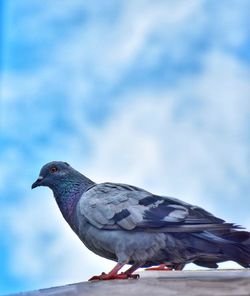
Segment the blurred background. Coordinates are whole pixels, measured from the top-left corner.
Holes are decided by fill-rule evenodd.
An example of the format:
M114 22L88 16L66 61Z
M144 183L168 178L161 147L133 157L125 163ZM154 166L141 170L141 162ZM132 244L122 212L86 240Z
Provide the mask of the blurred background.
M91 276L110 269L114 264L91 253L82 244L63 219L49 189L44 187L31 191L30 186L38 176L41 166L52 160L64 160L96 182L110 181L128 183L142 187L154 193L178 197L188 202L200 205L226 220L250 227L249 209L250 177L249 133L250 103L250 1L212 1L188 0L164 1L130 0L118 1L76 0L32 1L2 0L0 5L1 21L1 85L0 118L1 122L0 165L0 294L48 287L86 280ZM230 262L223 267L236 267Z

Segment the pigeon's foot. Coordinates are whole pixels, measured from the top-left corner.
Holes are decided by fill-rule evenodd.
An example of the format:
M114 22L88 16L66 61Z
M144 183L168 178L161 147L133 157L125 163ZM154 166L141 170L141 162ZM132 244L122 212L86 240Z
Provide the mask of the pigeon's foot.
M164 264L160 264L159 266L147 268L144 270L149 271L170 271L174 269L172 268L171 268Z
M102 274L98 276L94 276L89 279L89 281L99 280L114 280L131 279L137 279L139 278L139 274L128 274L124 273L116 274L110 274L102 273Z
M136 274L131 274L139 267L137 267L138 265L136 264L132 266L125 272L119 273L118 275L118 271L127 263L125 262L123 263L117 263L117 265L107 274L103 272L102 274L98 276L94 276L89 279L89 281L99 280L112 280L119 279L117 280L126 279L138 279L140 275Z

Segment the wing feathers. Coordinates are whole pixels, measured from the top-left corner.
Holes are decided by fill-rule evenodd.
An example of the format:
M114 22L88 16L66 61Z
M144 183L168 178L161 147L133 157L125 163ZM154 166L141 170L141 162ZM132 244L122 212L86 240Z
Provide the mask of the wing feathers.
M124 184L104 183L91 187L81 198L79 204L81 214L85 216L91 224L98 228L109 229L141 230L157 232L189 232L208 230L212 229L235 228L233 224L224 223L224 220L218 218L203 209L183 202L177 199L154 195L142 189L132 186Z

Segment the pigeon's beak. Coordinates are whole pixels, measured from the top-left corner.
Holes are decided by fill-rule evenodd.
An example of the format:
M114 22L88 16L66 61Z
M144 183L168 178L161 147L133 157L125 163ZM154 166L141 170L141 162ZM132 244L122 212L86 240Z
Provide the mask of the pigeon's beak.
M31 189L33 189L39 186L41 186L41 183L44 178L45 177L39 176L37 180L32 184Z

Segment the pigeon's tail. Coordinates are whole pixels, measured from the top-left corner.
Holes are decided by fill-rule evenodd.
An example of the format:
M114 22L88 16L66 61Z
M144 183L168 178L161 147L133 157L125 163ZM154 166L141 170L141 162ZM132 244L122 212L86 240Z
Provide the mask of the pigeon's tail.
M213 250L213 246L220 253L214 254L214 258L209 254L208 260L204 257L197 260L193 263L204 266L216 267L217 263L225 261L232 261L236 262L242 266L246 268L250 268L250 233L246 231L241 231L231 230L233 231L228 231L224 233L217 233L205 232L197 234L192 234L197 238L199 238L206 242L210 245L209 249Z

